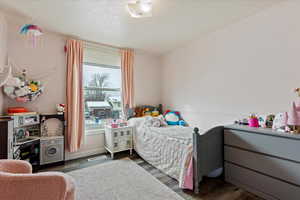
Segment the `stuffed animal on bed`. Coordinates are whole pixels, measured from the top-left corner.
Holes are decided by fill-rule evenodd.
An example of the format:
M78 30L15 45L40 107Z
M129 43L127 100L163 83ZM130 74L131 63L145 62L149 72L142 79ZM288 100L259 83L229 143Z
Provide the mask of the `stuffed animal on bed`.
M176 111L167 110L166 112L165 110L164 117L168 125L175 125L186 126L186 125L185 121L181 118L180 113Z

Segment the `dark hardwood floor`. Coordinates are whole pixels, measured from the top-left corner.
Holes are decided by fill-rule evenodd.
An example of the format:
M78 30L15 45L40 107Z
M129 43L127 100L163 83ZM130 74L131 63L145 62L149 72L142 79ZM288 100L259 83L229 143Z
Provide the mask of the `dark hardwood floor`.
M262 199L248 192L236 187L233 185L225 182L220 178L204 178L201 184L200 189L200 194L195 195L193 192L185 190L180 189L178 186L178 182L172 178L166 175L146 162L137 155L129 156L127 152L116 154L115 159L120 159L129 158L150 173L160 181L181 196L186 200L262 200ZM70 161L68 161L63 165L55 166L44 168L38 171L55 171L68 172L79 169L112 161L109 154L103 154L101 155L97 155Z

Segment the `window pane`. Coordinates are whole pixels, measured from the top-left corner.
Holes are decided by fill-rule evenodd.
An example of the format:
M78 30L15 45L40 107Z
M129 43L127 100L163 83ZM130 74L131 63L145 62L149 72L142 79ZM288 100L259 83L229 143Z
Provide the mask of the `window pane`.
M106 121L110 119L115 119L119 118L122 112L121 97L121 69L113 66L102 65L96 66L89 64L84 64L83 71L84 90L85 112L85 126L86 130L96 129L103 128Z

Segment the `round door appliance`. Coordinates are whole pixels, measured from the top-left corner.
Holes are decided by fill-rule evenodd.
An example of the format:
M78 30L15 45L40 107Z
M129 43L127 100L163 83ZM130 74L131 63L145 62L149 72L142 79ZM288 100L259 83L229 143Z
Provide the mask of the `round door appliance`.
M40 140L40 164L42 165L64 161L64 137L62 136L59 136L55 137L42 137Z

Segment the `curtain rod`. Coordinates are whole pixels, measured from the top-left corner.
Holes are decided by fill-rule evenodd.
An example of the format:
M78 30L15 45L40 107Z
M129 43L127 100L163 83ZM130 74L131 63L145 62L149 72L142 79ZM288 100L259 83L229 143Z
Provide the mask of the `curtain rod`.
M77 36L69 36L70 39L77 39L82 41L88 43L99 45L108 47L113 48L119 49L123 49L125 47L122 47L111 45L98 42L87 40L81 38Z
M83 41L87 43L91 43L92 44L104 46L112 48L120 49L124 49L121 47L115 46L101 43L87 40L83 40L81 39Z

